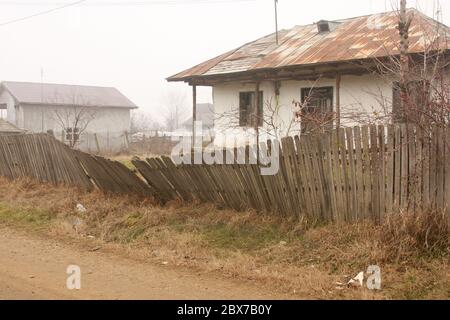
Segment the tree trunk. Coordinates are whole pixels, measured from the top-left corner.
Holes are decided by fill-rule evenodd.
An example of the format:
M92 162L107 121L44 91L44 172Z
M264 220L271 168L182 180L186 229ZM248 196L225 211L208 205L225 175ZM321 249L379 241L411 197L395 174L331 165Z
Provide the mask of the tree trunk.
M411 18L407 18L407 12L406 8L407 2L406 0L400 0L400 7L399 26L398 26L400 38L400 79L399 83L400 95L400 110L394 110L394 119L398 122L408 122L408 92L409 74L410 68L409 63L409 30L411 22Z

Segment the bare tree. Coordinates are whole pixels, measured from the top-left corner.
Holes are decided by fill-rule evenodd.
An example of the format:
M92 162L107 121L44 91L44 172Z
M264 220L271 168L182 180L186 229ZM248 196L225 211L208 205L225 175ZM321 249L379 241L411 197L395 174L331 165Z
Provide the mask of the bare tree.
M336 118L335 112L331 111L334 107L330 105L324 106L315 105L315 91L321 78L312 83L309 91L303 98L303 102L293 99L291 105L282 105L279 100L279 96L270 96L263 101L263 112L257 119L254 111L248 115L249 119L243 123L242 118L242 114L240 108L233 108L228 111L214 114L216 122L220 123L223 131L242 128L253 129L256 121L260 124L259 129L256 134L258 134L269 139L280 139L284 137L310 132L321 131L332 128ZM254 109L254 105L250 108Z
M426 128L431 125L448 126L450 122L449 114L450 88L449 84L450 56L449 49L450 29L440 22L441 18L438 10L433 18L415 16L422 14L412 10L406 10L406 0L400 0L398 8L393 8L398 22L397 31L391 40L395 47L384 48L385 52L382 58L375 58L370 62L354 63L355 67L365 68L367 73L379 79L383 84L378 89L364 92L376 101L375 105L364 105L358 101L341 109L340 118L348 123L363 125L370 124L409 123ZM410 52L410 33L413 26L416 37L420 33L420 41L423 51L418 50L416 43L414 52ZM392 94L386 95L385 87L393 87Z
M412 21L412 17L410 16L408 17L406 9L407 1L405 0L400 0L400 4L399 19L398 28L400 39L400 50L399 67L400 79L399 84L400 98L400 109L404 109L406 105L407 96L408 92L408 78L410 70L409 67L410 66L409 59L409 31ZM400 111L396 116L397 120L401 120L403 117Z
M294 116L295 121L301 124L301 133L309 133L322 132L333 128L335 121L337 120L336 113L332 111L328 112L319 107L310 104L309 101L309 97L302 102L293 100L294 111L295 115Z
M163 105L165 109L164 116L164 123L166 130L172 132L180 128L181 123L189 116L187 110L189 109L186 95L184 92L177 90L172 90L167 93L164 98Z
M377 91L365 92L377 101L377 105L373 106L364 105L356 100L354 105L348 105L341 109L340 119L349 123L362 125L367 124L400 122L401 123L411 123L427 129L430 125L446 126L450 125L450 97L449 74L450 58L449 49L450 29L440 22L439 12L436 13L434 19L414 17L415 12L406 8L407 0L400 0L396 11L398 22L398 31L397 38L392 40L396 45L394 50L385 48L385 57L374 59L373 63L354 64L366 68L368 73L378 77L386 84L393 85L393 96L385 96L381 87ZM310 123L313 130L321 130L328 127L335 121L336 115L323 113L318 110L314 112L307 112L309 103L307 98L304 102L293 102L303 125L302 130L311 131L303 124ZM410 29L413 23L422 36L423 52L410 53Z
M371 63L361 62L355 63L355 67L366 69L367 73L380 78L384 84L393 85L394 95L386 95L385 88L364 92L372 97L376 105L363 105L361 101L357 101L342 108L339 117L343 123L360 124L358 125L403 122L412 123L427 127L433 124L441 126L450 126L450 87L449 83L450 55L449 49L450 29L440 22L439 14L436 14L435 20L425 17L418 19L414 15L416 11L406 10L406 0L400 0L399 5L396 11L398 22L398 31L392 41L395 45L394 50L385 48L386 52L383 58L374 58ZM263 119L264 127L259 129L272 137L280 138L286 135L291 135L300 129L301 133L327 130L333 127L337 119L337 114L316 104L314 90L320 80L318 78L307 96L303 97L301 101L294 99L293 104L293 117L292 121L281 119L281 107L278 103L277 97L265 100ZM239 107L215 116L224 128L241 128ZM413 24L416 33L420 30L423 52L419 53L410 53L410 29Z
M139 110L137 111L133 111L131 114L131 131L130 133L132 134L140 132L153 132L153 131L157 132L161 130L161 124L156 120L152 116L152 115L147 112L146 112Z
M64 133L65 139L71 148L75 148L80 142L80 137L87 129L89 125L95 118L98 111L98 107L90 104L83 96L73 94L70 98L70 104L66 104L56 108L53 113L53 118ZM57 98L55 101L59 101Z
M450 125L450 97L449 74L450 58L449 49L450 29L439 22L439 12L435 16L436 20L428 19L420 19L423 23L419 25L419 19L410 11L406 11L406 0L401 0L398 15L399 27L398 25L399 36L398 55L389 53L386 59L377 59L376 64L377 72L384 80L394 82L394 93L391 109L386 109L388 117L394 122L411 123L425 128L431 125L446 126ZM417 24L423 35L422 43L424 52L418 53L410 53L409 48L409 31L412 23Z

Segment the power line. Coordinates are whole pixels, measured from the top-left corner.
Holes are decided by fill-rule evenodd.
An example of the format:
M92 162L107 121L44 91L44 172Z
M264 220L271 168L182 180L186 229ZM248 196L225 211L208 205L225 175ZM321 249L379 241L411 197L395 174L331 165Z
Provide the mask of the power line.
M36 5L45 6L55 5L59 4L59 6L27 16L11 20L0 24L0 27L23 21L70 7L78 5L101 6L137 6L160 5L175 5L198 4L212 4L227 3L250 2L254 2L257 0L176 0L160 1L162 0L154 1L135 1L131 2L109 1L100 2L98 1L94 2L94 1L87 2L87 0L80 0L75 2L63 4L60 2L43 2L45 1L37 2L38 1L30 2L4 1L0 2L1 5L38 6Z
M129 1L125 2L119 1L90 1L83 4L83 6L141 6L164 5L176 5L199 4L208 4L231 3L254 2L258 0L165 0L167 1L159 0L154 1ZM19 1L0 1L0 5L17 6L47 6L60 5L64 3L60 1L35 1L31 2Z
M69 7L78 5L88 0L80 0L75 2L74 2L63 5L50 9L43 11L27 16L20 18L15 19L2 23L0 23L0 27L30 19L36 17L43 15L49 14L56 11L67 8Z

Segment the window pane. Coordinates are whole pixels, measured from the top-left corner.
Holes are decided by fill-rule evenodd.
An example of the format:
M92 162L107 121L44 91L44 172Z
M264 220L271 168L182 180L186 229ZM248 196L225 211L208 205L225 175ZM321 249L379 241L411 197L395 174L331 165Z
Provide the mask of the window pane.
M240 92L239 119L239 125L242 127L254 127L255 123L255 92ZM261 126L263 125L263 93L264 92L260 91L259 96L258 125Z
M249 113L251 110L251 93L246 92L242 92L240 93L240 97L239 114L240 112L239 125L242 126L247 126L249 121Z
M319 87L317 88L303 88L301 91L301 96L303 108L302 111L302 131L307 132L319 127L324 127L331 128L333 124L333 87Z

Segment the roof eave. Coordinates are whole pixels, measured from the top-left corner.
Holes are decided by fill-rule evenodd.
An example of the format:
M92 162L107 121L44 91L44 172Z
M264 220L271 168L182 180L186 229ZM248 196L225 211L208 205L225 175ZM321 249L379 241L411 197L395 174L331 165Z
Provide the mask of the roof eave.
M169 77L165 79L168 82L177 82L186 81L192 78L193 77Z
M275 73L280 72L284 70L306 70L311 69L314 73L313 69L321 67L325 67L329 66L331 68L341 65L350 65L354 64L354 68L361 67L363 64L375 60L372 58L368 59L363 59L339 61L332 61L324 63L320 63L297 65L293 65L283 66L272 68L263 68L253 69L237 72L204 75L200 75L177 78L168 78L167 81L172 82L179 82L183 81L192 84L198 84L213 79L219 80L222 79L224 80L232 78L236 78L236 81L239 81L239 78L245 78L245 82L251 80L256 81L260 79L260 75L264 73ZM337 73L340 70L336 70Z
M2 82L0 88L1 88L10 94L10 95L13 99L15 104L20 104L20 102L13 92L10 89L4 82Z
M215 84L208 84L209 81L215 80L216 82L222 80L225 82L238 81L256 81L261 80L260 74L269 73L275 74L279 72L290 70L292 71L299 70L297 71L311 69L311 75L313 75L316 69L330 67L330 69L336 68L336 74L345 70L338 70L338 66L346 66L350 69L352 68L370 72L370 67L374 67L377 62L385 60L393 56L380 56L378 57L371 57L359 59L345 60L332 61L307 64L291 65L269 68L263 68L253 69L237 72L191 76L175 78L168 78L167 81L172 82L179 82L183 81L190 84L205 85L211 86ZM415 56L419 55L423 52L411 52L410 55ZM450 49L447 49L445 53L448 54ZM316 73L320 76L320 71ZM397 53L395 56L399 56Z
M45 106L66 107L72 107L76 106L78 107L99 108L107 108L128 109L137 109L140 107L136 106L122 106L104 105L100 106L92 105L82 106L84 105L64 104L53 103L37 102L21 102L19 101L18 103L23 106Z

